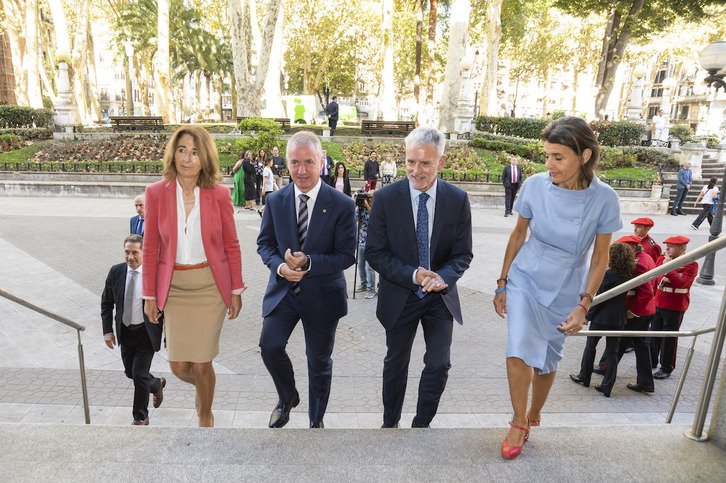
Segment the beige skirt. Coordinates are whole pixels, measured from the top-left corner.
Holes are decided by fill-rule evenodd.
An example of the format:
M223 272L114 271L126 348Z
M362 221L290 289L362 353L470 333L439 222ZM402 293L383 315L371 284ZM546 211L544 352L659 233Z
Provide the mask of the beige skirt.
M167 302L164 309L164 325L167 343L168 361L209 363L218 355L220 336L227 308L215 282L209 266L203 268L187 270L174 270Z

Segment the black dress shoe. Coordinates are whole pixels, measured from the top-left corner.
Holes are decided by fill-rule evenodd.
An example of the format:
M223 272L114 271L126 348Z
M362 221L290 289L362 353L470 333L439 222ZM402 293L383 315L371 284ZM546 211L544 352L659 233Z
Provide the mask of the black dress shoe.
M604 395L604 396L609 398L610 397L610 393L605 393L604 390L601 385L598 385L594 386L595 390L599 392Z
M585 387L589 387L589 383L585 383L584 380L579 377L579 375L570 374L570 379L574 382L580 384L581 384Z
M651 393L655 392L653 387L648 388L639 384L627 384L627 388L636 392L644 392Z
M671 212L670 215L675 216L677 216L677 213L673 212Z
M593 373L600 375L604 375L605 373L605 369L602 367L598 366L598 367L593 368Z
M412 423L411 427L414 428L430 428L430 425L428 424L424 424L415 422L415 419Z
M399 428L399 423L397 423L392 426L388 426L384 423L381 427L383 429L390 429Z
M666 378L670 377L670 373L666 372L661 369L662 370L660 370L653 374L654 379L666 379Z
M680 211L676 213L679 215L684 215L684 216L687 214L682 211Z
M269 422L269 428L281 428L289 422L289 416L291 409L297 406L300 401L297 391L289 401L283 404L280 400L272 413Z
M324 428L324 424L323 421L322 421L315 423L311 422L310 424L310 428L316 428L320 429Z

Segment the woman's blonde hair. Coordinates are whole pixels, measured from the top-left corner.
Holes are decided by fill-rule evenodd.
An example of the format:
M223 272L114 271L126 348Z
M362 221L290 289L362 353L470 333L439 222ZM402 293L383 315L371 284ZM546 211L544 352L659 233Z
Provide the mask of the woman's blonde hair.
M163 176L170 182L174 180L178 174L175 164L175 154L180 138L188 133L193 138L201 165L201 169L197 181L197 186L201 188L214 188L223 178L219 168L219 159L217 149L215 144L209 133L203 128L196 126L185 126L178 129L173 135L166 147L163 161L164 165Z

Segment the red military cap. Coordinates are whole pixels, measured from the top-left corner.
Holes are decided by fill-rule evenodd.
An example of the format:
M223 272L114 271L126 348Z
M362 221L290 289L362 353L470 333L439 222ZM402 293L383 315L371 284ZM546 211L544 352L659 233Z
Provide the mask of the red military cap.
M669 238L664 241L665 244L684 245L689 243L690 239L686 237L678 235L679 236L673 236Z
M635 235L626 235L615 241L617 242L614 243L629 243L640 244L642 240L641 238Z
M647 217L643 217L635 220L630 223L633 224L642 225L646 226L653 227L655 222L651 219Z

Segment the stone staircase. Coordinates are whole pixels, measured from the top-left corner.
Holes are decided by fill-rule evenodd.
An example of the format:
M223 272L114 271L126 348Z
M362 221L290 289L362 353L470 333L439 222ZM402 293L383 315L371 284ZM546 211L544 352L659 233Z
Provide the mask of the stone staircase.
M718 163L715 151L706 150L702 162L701 179L694 179L691 189L689 191L683 204L683 210L686 214L696 216L700 213L702 209L700 203L694 207L693 205L697 198L703 186L708 184L710 178L714 176L718 178L717 186L721 186L723 176L726 163ZM663 173L664 182L671 185L669 200L669 211L671 208L676 196L677 171Z

